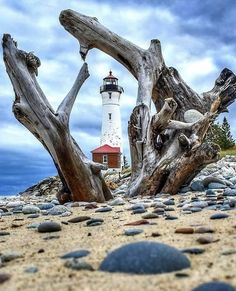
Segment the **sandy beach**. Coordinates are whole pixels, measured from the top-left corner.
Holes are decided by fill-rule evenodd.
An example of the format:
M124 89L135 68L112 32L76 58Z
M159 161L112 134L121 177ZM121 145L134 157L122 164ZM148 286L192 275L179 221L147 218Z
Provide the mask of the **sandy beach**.
M235 269L236 265L236 210L224 211L229 217L222 219L211 220L210 216L220 211L206 210L190 214L183 214L177 205L181 195L174 196L175 206L171 214L179 219L171 220L165 220L163 216L153 219L147 219L149 224L134 226L125 226L125 224L142 219L143 214L134 214L127 208L131 205L126 201L124 205L112 206L112 211L97 214L94 209L87 209L83 206L71 207L72 214L67 217L49 215L45 216L41 215L37 218L29 218L23 214L0 217L0 232L10 232L10 235L0 236L0 253L15 252L23 256L2 265L0 273L10 274L10 279L0 285L0 290L97 290L190 290L202 283L214 280L227 282L236 287ZM156 275L135 275L119 273L110 273L98 271L99 266L108 253L126 243L145 240L164 243L179 249L191 247L204 248L205 252L201 254L186 254L191 262L191 267L180 271ZM64 266L65 261L59 257L70 251L82 249L90 251L89 255L81 259L93 267L95 271L79 270L73 270ZM61 225L62 231L50 233L40 233L35 229L26 228L33 223L41 223L48 220L57 222ZM86 222L72 223L66 222L71 218L85 215L94 218L103 218L104 224L90 227L86 226ZM195 230L201 226L210 226L215 233L200 234L195 232L191 234L175 233L177 228L190 227ZM133 236L124 235L124 231L129 228L142 228L144 232ZM212 237L212 242L202 245L196 240L202 236ZM24 272L31 266L37 267L38 272L32 273ZM149 206L146 213L152 212L153 207ZM37 202L21 197L26 201Z

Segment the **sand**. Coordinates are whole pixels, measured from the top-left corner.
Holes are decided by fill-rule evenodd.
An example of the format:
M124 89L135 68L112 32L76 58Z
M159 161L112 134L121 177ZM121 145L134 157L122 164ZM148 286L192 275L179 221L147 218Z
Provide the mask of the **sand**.
M225 255L221 252L236 249L236 209L225 212L230 215L227 219L209 220L210 215L216 212L211 210L204 210L190 215L182 214L178 208L169 214L178 216L178 220L166 220L162 217L148 220L157 224L136 226L138 228L142 228L144 232L135 236L124 236L124 230L131 227L123 224L141 219L142 214L133 215L127 210L127 205L113 207L113 211L105 213L95 213L94 209L85 211L80 207L73 207L73 213L70 217L44 216L29 220L26 215L20 214L0 218L0 231L10 231L10 236L0 236L0 253L15 251L21 253L23 257L10 262L0 269L0 273L12 274L11 279L0 285L0 290L25 290L64 290L120 290L124 291L153 290L191 290L201 283L216 280L224 281L236 286L236 254ZM206 249L205 253L198 255L187 255L191 262L191 268L176 272L158 275L130 275L118 273L108 273L97 271L100 263L109 252L126 243L147 240L165 243L180 249L187 247L200 247ZM34 222L42 222L46 220L61 222L80 215L85 215L104 219L104 224L92 227L87 227L85 222L66 225L62 224L62 231L53 233L42 234L33 229L27 229L27 225ZM92 265L96 271L77 271L66 268L60 256L67 252L84 248L92 252L84 260ZM215 242L205 245L201 245L196 241L198 237L209 234L175 234L175 229L181 227L195 227L203 225L212 227L216 231L212 235ZM38 273L27 273L23 270L32 265L39 267ZM43 238L58 234L61 237L48 240ZM159 232L161 236L157 237L152 236L152 232ZM176 273L188 274L184 277L177 277ZM12 224L18 224L18 227L13 227ZM175 195L176 203L179 197ZM21 220L15 221L16 218Z

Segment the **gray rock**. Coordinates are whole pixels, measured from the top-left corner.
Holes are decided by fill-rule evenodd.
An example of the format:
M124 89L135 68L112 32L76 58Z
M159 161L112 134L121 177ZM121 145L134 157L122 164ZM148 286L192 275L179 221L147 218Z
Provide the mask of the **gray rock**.
M10 235L10 232L4 231L0 231L0 236L6 236Z
M202 185L203 183L204 187L209 187L207 186L211 183L217 183L224 184L225 186L225 181L217 177L213 176L207 176L209 177L205 177L202 182Z
M211 182L213 183L209 183L208 188L209 189L223 189L227 188L227 186L223 184L219 183Z
M11 251L13 252L7 252L0 255L0 261L3 263L9 262L16 259L24 257L23 256L23 255L17 252Z
M53 208L55 205L52 203L39 203L38 205L37 203L37 208L38 206L40 210L47 210Z
M125 235L129 236L133 236L139 234L143 232L143 229L133 228L129 229L126 229L124 232Z
M89 219L86 223L87 226L97 226L103 224L104 220L99 218L93 218Z
M214 281L212 282L204 283L193 289L192 291L236 291L236 289L231 285L227 283L223 282L214 282Z
M67 260L64 265L65 267L75 270L81 270L94 271L94 268L88 263L77 259L73 259L71 260Z
M193 123L196 122L202 118L203 118L203 114L202 114L198 111L194 109L189 109L191 110L187 110L184 114L184 118L185 122L189 123Z
M60 215L66 212L70 212L70 210L66 207L62 205L57 205L52 208L48 210L48 214L51 215Z
M147 213L141 216L143 217L141 218L146 219L154 219L159 218L159 215L156 213Z
M141 214L146 212L146 209L144 208L138 208L134 210L133 209L133 214Z
M31 214L26 217L28 218L38 218L40 215L36 213L35 214Z
M108 212L112 211L112 208L110 207L102 207L98 208L94 211L97 212Z
M196 191L201 192L205 190L205 188L202 182L203 181L198 180L197 181L193 181L190 185L190 187L192 191Z
M190 267L190 262L187 257L178 250L172 247L165 244L148 241L142 241L140 242L130 243L119 248L110 253L103 261L98 269L102 271L113 272L118 272L138 274L157 274L164 273L181 270Z
M200 248L196 248L197 247L193 248L185 248L180 251L184 253L192 254L196 255L201 254L205 252L205 249Z
M59 223L50 221L46 221L42 223L38 226L38 232L42 233L49 232L54 232L61 231L61 225Z
M236 196L236 189L232 189L228 188L224 190L224 194L222 195L227 196Z
M38 267L34 266L31 266L27 267L24 271L24 272L29 273L35 273L39 271Z
M227 218L230 216L228 214L224 213L217 213L212 215L211 214L210 219L222 219Z
M125 201L120 197L117 198L108 203L110 206L118 206L126 204L125 203Z
M40 211L40 210L37 206L29 205L25 205L22 209L22 213L25 214L32 214L39 213Z
M208 203L205 201L193 201L195 202L191 202L191 206L194 207L200 208L204 208L208 206Z
M12 201L8 202L6 206L9 208L13 208L21 206L24 206L25 204L25 202L23 201Z
M67 253L60 257L63 259L78 258L76 259L83 257L88 256L86 255L90 254L90 251L86 250L78 250L74 251Z

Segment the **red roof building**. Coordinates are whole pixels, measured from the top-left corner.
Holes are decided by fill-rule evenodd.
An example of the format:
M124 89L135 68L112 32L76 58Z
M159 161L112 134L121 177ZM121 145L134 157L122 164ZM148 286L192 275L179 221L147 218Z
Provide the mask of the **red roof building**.
M105 144L91 151L92 155L92 160L95 162L103 164L108 166L108 168L112 168L116 169L121 167L121 156L120 147L113 147L109 145Z

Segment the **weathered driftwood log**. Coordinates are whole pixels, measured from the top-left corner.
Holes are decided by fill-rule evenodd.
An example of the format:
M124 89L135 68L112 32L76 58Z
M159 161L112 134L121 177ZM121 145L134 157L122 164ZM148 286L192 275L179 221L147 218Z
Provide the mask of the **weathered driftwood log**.
M161 192L165 192L175 194L183 184L189 181L206 165L219 159L219 147L209 143L204 143L204 137L213 119L220 113L226 110L236 97L236 77L230 70L224 69L216 81L213 90L200 95L193 91L181 78L176 69L166 66L161 51L161 45L159 39L152 40L149 48L145 50L112 32L99 23L97 19L80 14L70 10L61 11L60 21L66 30L80 41L80 54L84 60L88 52L91 48L96 48L108 54L125 66L128 70L138 81L138 92L136 106L131 115L128 127L131 154L132 174L129 191L130 196L142 194L151 195ZM151 99L154 103L157 113L151 117Z
M5 64L15 92L15 100L13 106L13 111L17 119L40 141L51 156L54 162L64 186L58 195L59 200L63 203L69 200L78 201L96 201L101 202L113 198L103 179L101 173L102 165L94 163L88 160L70 134L69 127L69 119L72 108L79 90L82 85L89 75L87 67L87 63L83 65L73 86L56 111L52 108L37 82L36 77L40 64L40 60L32 54L18 49L15 41L8 34L4 34L2 44Z

